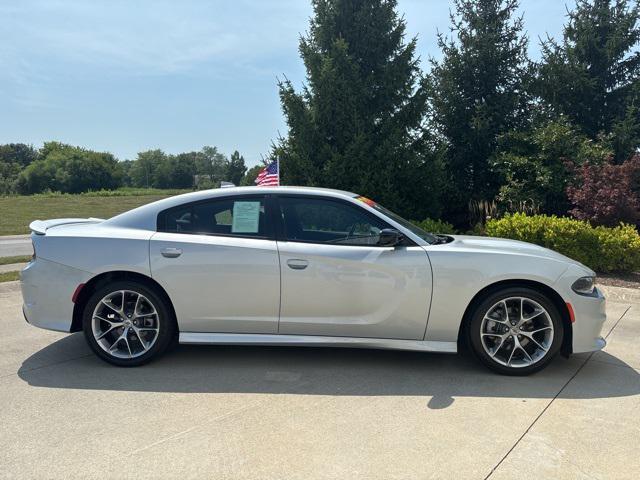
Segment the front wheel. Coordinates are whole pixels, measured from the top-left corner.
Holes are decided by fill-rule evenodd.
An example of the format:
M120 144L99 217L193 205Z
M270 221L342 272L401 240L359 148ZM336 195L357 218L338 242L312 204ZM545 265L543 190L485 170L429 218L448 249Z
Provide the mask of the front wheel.
M563 325L561 317L556 307L547 297L535 290L527 288L507 288L490 295L481 302L474 312L468 330L468 339L475 354L486 366L499 373L509 375L527 375L538 371L545 367L559 351L562 344L563 332Z
M141 365L162 354L168 347L175 335L175 322L166 301L151 288L141 283L133 281L117 281L97 289L86 303L83 315L83 330L88 344L101 359L118 366L136 366Z

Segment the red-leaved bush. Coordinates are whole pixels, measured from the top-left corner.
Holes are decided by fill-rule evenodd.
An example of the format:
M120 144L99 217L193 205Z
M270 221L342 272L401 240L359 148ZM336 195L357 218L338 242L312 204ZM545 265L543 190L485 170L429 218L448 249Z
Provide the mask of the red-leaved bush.
M637 224L640 219L640 199L638 189L638 181L640 177L640 155L636 155L619 165L608 163L597 165L584 164L575 170L575 182L566 189L567 196L574 207L569 213L578 219L590 221L592 224L614 226L621 222Z

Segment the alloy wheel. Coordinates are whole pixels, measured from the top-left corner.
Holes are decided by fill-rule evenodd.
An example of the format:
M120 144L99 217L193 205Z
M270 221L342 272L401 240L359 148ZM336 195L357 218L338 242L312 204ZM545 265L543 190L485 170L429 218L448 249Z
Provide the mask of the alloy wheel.
M554 334L553 323L549 314L545 308L537 302L527 297L510 297L499 301L489 308L483 318L480 331L482 348L496 362L506 367L519 368L529 367L543 359L547 354L553 342Z
M157 309L149 299L138 292L131 290L118 290L108 294L99 301L93 312L91 323L92 332L97 344L109 355L117 358L126 359L136 358L146 353L156 342L160 328L160 323Z

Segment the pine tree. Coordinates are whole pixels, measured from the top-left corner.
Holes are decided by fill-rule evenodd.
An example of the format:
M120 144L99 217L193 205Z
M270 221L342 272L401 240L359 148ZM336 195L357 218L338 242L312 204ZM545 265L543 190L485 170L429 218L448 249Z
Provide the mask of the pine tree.
M289 129L287 137L280 139L272 154L279 157L283 183L348 189L369 196L406 215L421 218L428 214L437 215L437 170L432 163L423 137L422 124L426 107L426 96L418 59L415 55L416 38L405 41L405 20L396 12L397 0L312 0L314 13L308 34L301 39L299 48L307 73L307 82L301 92L296 91L289 80L280 82L280 96Z
M543 43L543 57L539 69L538 87L540 95L552 113L566 115L586 134L594 140L603 135L611 135L616 158L619 162L623 161L640 146L640 53L636 48L640 40L639 9L637 2L632 8L627 0L578 0L576 8L569 12L569 19L564 29L562 44L550 38Z
M226 180L236 185L239 185L247 170L244 157L236 150L232 154L227 165L226 172Z
M451 38L439 34L438 42L443 54L442 61L431 59L432 69L429 75L429 90L431 123L444 148L444 161L449 178L447 196L447 218L457 224L463 224L467 221L470 201L493 200L499 187L497 177L490 169L490 159L495 153L499 136L513 129L522 128L527 122L528 99L525 89L525 82L531 68L526 54L527 40L522 31L523 26L522 17L515 17L518 0L455 0L455 12L451 16Z

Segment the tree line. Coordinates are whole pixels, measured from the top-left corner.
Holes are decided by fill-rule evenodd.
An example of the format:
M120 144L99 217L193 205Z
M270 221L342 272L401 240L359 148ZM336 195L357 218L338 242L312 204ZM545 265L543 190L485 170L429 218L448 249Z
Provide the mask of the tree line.
M239 185L251 185L261 167L247 169L244 157L236 150L228 157L220 152L216 147L204 146L201 150L173 155L158 149L139 152L135 160L118 161L111 153L94 151L57 142L47 142L39 149L23 144L10 144L0 145L0 194L30 194L51 191L78 193L92 190L115 189L122 186L168 189L217 188L223 180Z
M417 38L406 38L406 20L398 13L396 0L312 0L314 15L298 47L308 75L301 91L286 79L280 82L280 95L289 130L287 135L279 139L270 155L280 158L284 183L326 186L351 190L373 198L411 218L443 218L461 227L470 226L492 215L512 211L573 215L601 223L638 222L640 202L640 160L637 155L640 144L640 69L638 3L621 0L579 0L569 13L560 38L540 39L541 60L530 60L523 16L517 16L518 0L455 0L448 34L438 34L439 59L431 58L422 63L416 55Z
M307 73L301 90L285 77L279 81L279 96L289 131L275 140L264 163L279 159L282 184L341 188L369 196L410 219L442 218L463 229L508 211L568 215L611 226L621 220L637 224L640 219L640 32L638 3L626 0L579 0L567 14L561 37L539 39L541 59L529 59L525 19L518 15L519 0L454 0L449 31L438 35L439 56L422 59L415 54L419 38L407 38L405 18L399 13L396 0L312 0L313 12L307 32L300 38L299 51ZM227 180L239 184L251 184L259 166L248 172L238 151L228 158L209 146L200 151L169 156L158 149L140 153L135 160L119 162L111 155L50 142L38 151L24 145L0 147L0 192L32 193L44 189L76 191L125 185L184 188Z

